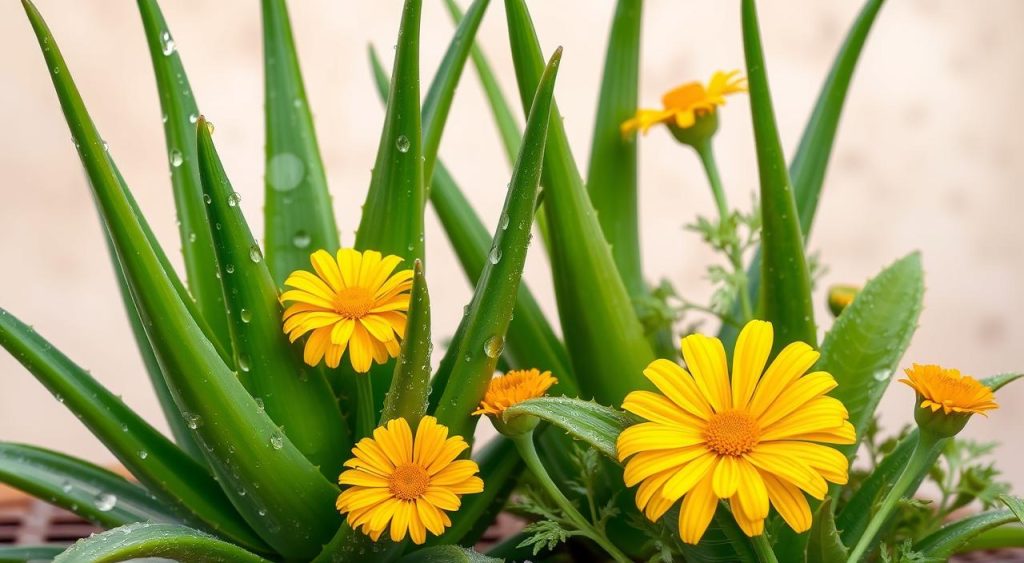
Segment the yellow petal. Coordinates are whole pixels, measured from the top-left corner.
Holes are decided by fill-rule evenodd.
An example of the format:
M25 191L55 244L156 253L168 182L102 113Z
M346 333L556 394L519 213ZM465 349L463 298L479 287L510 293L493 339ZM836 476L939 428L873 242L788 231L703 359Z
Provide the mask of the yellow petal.
M697 544L703 535L714 515L718 502L712 490L711 477L707 476L692 489L684 498L680 508L679 525L679 535L683 542L690 544Z
M426 541L426 528L416 505L411 505L410 513L410 517L408 525L409 534L414 544L421 545Z
M641 451L629 459L625 466L623 477L626 486L631 487L644 480L668 469L680 467L705 453L706 449L702 443L692 446L667 450Z
M644 371L644 375L664 394L681 408L693 415L703 420L709 419L712 413L708 400L701 393L692 376L681 367L669 360L659 359L651 363Z
M769 501L768 492L759 472L745 459L741 458L738 467L738 488L734 499L738 501L740 507L750 520L764 519L768 516L769 508Z
M667 481L662 492L662 496L673 501L678 499L692 489L706 477L710 480L719 458L715 454L706 453L677 470L673 476Z
M763 451L760 444L754 451L747 453L746 458L763 473L770 473L783 480L798 487L819 500L823 500L828 488L827 484L823 478L805 463L795 459Z
M413 503L407 501L399 503L391 520L390 537L393 541L397 542L403 540L406 536L414 505Z
M349 346L349 354L351 363L354 370L359 373L364 373L368 372L372 364L373 354L373 344L370 335L361 324L354 323L354 327Z
M362 259L362 253L350 248L342 248L337 253L337 260L341 276L345 287L352 287L358 285L358 275Z
M699 429L693 427L671 426L652 422L648 422L631 426L621 432L617 440L617 453L620 461L638 452L643 451L673 449L703 443L704 439Z
M788 525L795 531L799 533L809 530L812 524L812 515L806 498L802 492L796 487L775 477L769 472L760 472L763 479L772 505Z
M715 495L722 499L727 499L733 496L736 492L739 485L739 468L740 460L732 456L722 456L719 461L712 475L712 489Z
M665 396L648 391L633 391L627 395L622 405L623 409L651 421L669 425L696 425L703 426L704 421L681 408Z
M763 372L773 345L773 331L771 323L758 320L754 320L747 323L738 336L734 351L732 377L732 388L733 406L738 409L742 409L746 407Z
M311 264L319 276L334 293L335 293L346 287L343 282L339 269L338 264L334 256L324 250L318 250L311 255Z
M820 355L804 342L795 342L786 346L779 354L767 369L760 381L749 404L749 412L756 417L760 417L790 383L805 373L817 360Z
M764 428L788 416L802 407L811 400L824 394L835 388L837 383L830 373L819 371L801 377L791 384L787 388L764 413L758 421Z
M699 334L694 334L684 338L681 344L683 356L687 366L697 386L717 413L732 408L731 392L725 350L720 340Z
M730 507L735 520L743 532L749 537L753 537L761 535L764 529L764 519L752 519L748 517L740 507L735 496L730 502Z

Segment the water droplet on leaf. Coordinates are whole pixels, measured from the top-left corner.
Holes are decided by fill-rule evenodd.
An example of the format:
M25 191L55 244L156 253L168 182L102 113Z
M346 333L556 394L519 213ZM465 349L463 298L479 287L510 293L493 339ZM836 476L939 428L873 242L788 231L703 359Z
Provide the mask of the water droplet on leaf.
M410 142L408 137L404 135L399 135L396 140L396 147L399 152L403 153L407 153L410 147Z

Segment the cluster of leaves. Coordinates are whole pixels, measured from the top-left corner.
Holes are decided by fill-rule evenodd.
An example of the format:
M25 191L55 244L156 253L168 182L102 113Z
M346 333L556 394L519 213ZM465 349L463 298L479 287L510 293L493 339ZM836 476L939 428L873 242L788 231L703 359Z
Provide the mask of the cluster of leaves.
M760 245L761 223L761 212L755 201L750 211L732 210L728 215L716 219L698 216L696 222L686 227L699 234L704 242L713 250L724 258L725 264L713 264L708 266L707 274L714 290L707 307L684 301L681 311L692 310L710 312L726 323L736 327L741 326L748 318L734 318L731 313L750 284L750 279L746 267L751 254Z

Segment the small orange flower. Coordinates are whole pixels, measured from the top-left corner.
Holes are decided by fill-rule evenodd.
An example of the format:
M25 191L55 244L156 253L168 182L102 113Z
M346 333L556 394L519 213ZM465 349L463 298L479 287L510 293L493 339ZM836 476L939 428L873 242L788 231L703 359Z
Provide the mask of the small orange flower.
M497 377L491 380L485 395L474 415L485 415L501 416L505 409L527 400L543 396L557 381L549 371L541 372L536 368L528 370L513 370L502 376Z
M986 415L986 411L998 408L991 389L972 377L960 374L959 370L943 368L936 365L923 365L916 364L905 370L908 378L899 381L913 388L922 399L920 407L936 412L941 409L944 414L957 413L979 414Z
M746 91L745 78L740 77L738 69L730 72L716 71L706 86L697 81L684 84L668 92L662 97L663 109L640 109L634 117L624 122L621 126L622 135L628 135L638 131L645 133L653 126L662 123L673 125L681 129L691 128L701 115L714 113L717 107L726 104L726 96Z

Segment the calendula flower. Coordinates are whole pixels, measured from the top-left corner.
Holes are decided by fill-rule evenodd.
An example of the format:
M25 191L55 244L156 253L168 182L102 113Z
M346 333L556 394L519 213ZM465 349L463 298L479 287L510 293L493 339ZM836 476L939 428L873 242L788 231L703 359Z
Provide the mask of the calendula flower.
M696 81L681 85L663 95L662 99L663 109L640 109L634 117L621 124L622 135L630 135L638 130L645 133L653 126L663 123L669 126L672 131L689 129L695 125L701 117L714 115L717 107L726 104L726 96L746 91L745 79L739 76L739 71L734 70L730 72L716 71L706 86ZM718 125L716 121L708 135L713 134Z
M343 514L347 514L347 523L377 541L386 528L390 527L390 539L401 542L408 534L416 545L425 543L427 531L439 536L452 524L446 512L459 510L462 494L478 493L483 490L483 481L476 475L480 469L473 460L456 458L469 447L461 436L448 437L448 429L429 415L420 421L414 438L408 422L403 418L391 420L386 426L375 429L372 437L363 438L352 450L355 457L345 462L346 469L339 477L339 484L349 486L337 497L336 508Z
M915 408L915 420L922 430L941 438L954 436L963 429L972 414L986 415L987 411L998 408L991 389L970 376L962 375L957 369L948 369L935 365L914 365L905 371L908 378L899 380L913 388L917 395L917 408Z
M840 451L822 444L854 444L855 432L843 403L826 395L837 383L828 372L804 373L817 361L819 354L802 341L787 345L765 371L773 342L773 329L769 322L752 321L743 328L736 343L731 380L724 348L718 339L695 334L682 339L682 350L688 371L668 360L655 360L643 373L662 392L634 391L627 396L622 407L648 421L623 430L617 441L618 457L626 462L624 477L627 487L639 484L635 502L650 520L657 520L680 499L679 533L684 542L695 544L701 539L721 499L728 499L736 521L748 536L760 535L772 504L789 526L800 533L810 528L812 516L804 492L823 500L828 488L826 481L844 485L848 478L848 461Z
M311 260L315 273L303 270L294 271L285 281L285 285L295 288L282 293L281 300L295 302L284 311L284 330L293 342L306 333L311 333L305 345L304 361L314 367L325 357L328 367L336 368L347 348L352 366L359 373L368 372L373 362L383 364L400 352L400 339L404 336L413 274L412 270L394 271L403 258L391 255L384 257L378 252L340 249L335 257L323 250L312 253Z
M506 436L516 436L533 430L539 423L539 419L531 415L523 415L507 418L505 412L509 407L527 400L544 396L548 389L558 381L548 371L540 372L537 368L528 370L513 370L491 380L484 397L474 415L489 415L496 429Z

